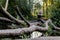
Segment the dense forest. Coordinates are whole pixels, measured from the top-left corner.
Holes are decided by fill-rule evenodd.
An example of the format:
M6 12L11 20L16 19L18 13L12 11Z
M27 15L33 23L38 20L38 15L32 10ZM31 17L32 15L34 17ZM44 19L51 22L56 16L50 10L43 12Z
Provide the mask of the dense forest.
M45 36L45 37L48 36L60 36L60 0L37 0L39 1L35 0L0 0L0 38L21 38L19 39L28 38L40 37ZM35 35L37 36L34 36Z

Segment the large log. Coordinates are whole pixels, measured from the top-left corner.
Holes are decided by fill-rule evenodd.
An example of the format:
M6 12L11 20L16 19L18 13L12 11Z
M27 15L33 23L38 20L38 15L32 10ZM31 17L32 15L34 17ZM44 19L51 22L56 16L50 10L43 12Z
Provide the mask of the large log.
M43 31L47 31L49 27L48 24L50 20L46 21L45 25L47 26L43 27L33 25L27 28L24 28L12 29L0 30L0 37L8 36L12 36L19 35L23 33L34 32L32 31L38 30Z
M0 37L8 36L12 36L19 35L23 33L34 32L32 31L38 30L43 31L47 31L49 27L48 24L51 20L50 19L46 21L45 24L47 26L43 27L38 26L34 25L29 26L31 27L25 28L12 29L0 30Z
M44 28L36 26L32 26L28 28L24 28L12 29L0 30L0 37L5 36L14 36L19 35L25 33L32 32L36 30L41 30L45 31L48 30L48 29L44 27Z

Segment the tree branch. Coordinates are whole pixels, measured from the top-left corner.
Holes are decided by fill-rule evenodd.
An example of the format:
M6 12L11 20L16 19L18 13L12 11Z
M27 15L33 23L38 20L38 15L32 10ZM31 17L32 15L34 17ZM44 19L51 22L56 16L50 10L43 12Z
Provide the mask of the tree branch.
M9 0L6 0L5 9L6 11L8 7Z
M24 21L25 21L28 26L30 26L30 23L25 19L20 11L18 6L16 5L14 9L15 9L19 17Z
M12 21L6 18L2 17L0 17L0 21L6 21L4 22L14 23Z
M58 30L60 30L60 28L56 26L53 24L51 19L50 18L50 22L53 27Z
M24 21L20 20L19 20L15 18L11 15L10 16L10 12L9 14L1 5L0 8L0 12L7 18L11 20L15 21L16 24L23 24L24 26Z

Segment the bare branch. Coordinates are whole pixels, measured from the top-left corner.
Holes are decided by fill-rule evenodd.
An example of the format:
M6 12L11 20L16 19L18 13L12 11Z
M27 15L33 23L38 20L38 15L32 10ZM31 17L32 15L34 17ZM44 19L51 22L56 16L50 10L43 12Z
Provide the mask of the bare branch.
M20 11L18 6L16 5L14 9L15 9L20 18L26 22L29 27L30 25L30 23L25 19Z
M60 30L60 28L56 26L53 24L51 19L50 18L50 22L53 27L58 30Z
M10 12L9 14L1 5L0 7L0 12L6 17L11 20L15 21L17 25L18 24L23 24L24 26L24 21L20 20L19 20L15 18L11 15L10 16Z
M9 0L6 0L5 9L6 11L8 7Z
M6 18L2 17L0 17L0 21L3 21L12 23L12 21Z

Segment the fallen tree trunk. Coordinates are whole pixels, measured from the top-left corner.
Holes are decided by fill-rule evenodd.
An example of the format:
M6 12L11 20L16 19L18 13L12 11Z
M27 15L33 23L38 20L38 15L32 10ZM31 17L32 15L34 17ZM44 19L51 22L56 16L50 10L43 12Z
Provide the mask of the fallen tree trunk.
M25 28L12 29L0 30L0 37L2 37L6 36L4 37L9 36L14 36L19 35L25 33L32 32L36 30L38 30L43 31L43 32L48 30L49 26L48 27L49 22L52 23L50 19L48 19L45 23L45 27L38 26L34 25L29 26L31 27ZM56 25L54 28L56 29ZM57 27L58 31L60 28L58 29Z
M33 32L33 31L37 30L41 30L45 31L48 30L44 27L45 28L34 26L27 28L22 28L16 29L12 29L0 30L0 36L8 36L13 35L11 36L19 35L23 33Z
M43 31L47 31L49 26L48 25L48 24L50 20L47 20L45 24L46 24L46 27L42 27L33 25L28 28L24 28L12 29L0 30L0 37L5 36L10 36L13 35L11 36L19 35L23 33L34 32L32 31L38 30Z

